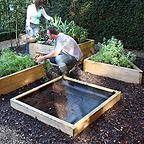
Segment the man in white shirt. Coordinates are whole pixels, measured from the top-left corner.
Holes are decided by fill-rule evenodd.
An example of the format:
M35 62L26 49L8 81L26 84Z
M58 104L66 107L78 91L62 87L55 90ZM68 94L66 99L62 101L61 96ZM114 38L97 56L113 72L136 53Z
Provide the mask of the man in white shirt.
M47 32L47 33L50 38L51 39L55 39L56 41L56 43L53 51L52 51L48 54L44 56L40 56L36 58L36 62L38 62L38 63L46 59L48 59L53 63L59 64L58 65L62 73L66 73L80 60L83 55L78 45L75 40L71 37L63 33L59 33L59 31L54 27L50 27Z

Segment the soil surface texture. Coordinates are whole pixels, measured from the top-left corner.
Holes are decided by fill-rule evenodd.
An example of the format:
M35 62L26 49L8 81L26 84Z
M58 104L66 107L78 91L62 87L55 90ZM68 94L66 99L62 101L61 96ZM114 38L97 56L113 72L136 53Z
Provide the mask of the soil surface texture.
M51 71L47 73L47 79L42 79L22 88L17 90L2 97L0 97L0 144L96 144L114 144L112 143L119 144L144 144L144 84L132 84L108 78L98 76L83 72L81 66L79 66L69 74L69 77L109 88L117 90L122 92L124 97L115 105L98 119L92 123L92 124L76 137L71 137L57 129L43 123L33 118L14 109L10 105L10 99L21 93L22 93L43 83L48 80L50 80L59 76L56 69L52 69ZM144 71L144 58L137 58L135 63L140 69Z

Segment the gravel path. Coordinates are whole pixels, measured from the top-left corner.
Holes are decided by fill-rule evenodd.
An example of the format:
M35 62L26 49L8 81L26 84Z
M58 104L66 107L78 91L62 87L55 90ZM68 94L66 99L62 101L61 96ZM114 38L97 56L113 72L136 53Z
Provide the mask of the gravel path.
M77 76L77 79L114 89L121 91L124 95L124 98L112 108L106 112L106 113L93 123L85 130L75 138L71 137L64 133L33 118L18 111L13 109L10 105L10 98L11 98L24 91L36 86L42 82L37 82L29 86L14 92L7 95L3 98L0 98L0 144L60 144L114 144L112 143L121 144L140 144L144 143L144 85L132 84L126 83L112 79L97 76L83 72L79 67L69 76L73 77ZM136 59L136 65L144 71L144 59Z

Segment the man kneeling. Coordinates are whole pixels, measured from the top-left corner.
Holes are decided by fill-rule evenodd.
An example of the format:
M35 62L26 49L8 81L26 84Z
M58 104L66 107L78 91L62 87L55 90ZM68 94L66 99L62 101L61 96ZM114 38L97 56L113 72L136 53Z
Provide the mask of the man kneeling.
M55 28L57 27L50 27L47 32L48 36L49 36L50 40L56 40L56 42L54 48L49 54L42 56L40 56L36 58L36 62L38 62L38 63L46 59L47 59L51 60L49 61L56 64L59 66L60 70L63 74L65 74L74 67L74 66L80 59L83 55L76 41L71 37L63 33L61 33Z

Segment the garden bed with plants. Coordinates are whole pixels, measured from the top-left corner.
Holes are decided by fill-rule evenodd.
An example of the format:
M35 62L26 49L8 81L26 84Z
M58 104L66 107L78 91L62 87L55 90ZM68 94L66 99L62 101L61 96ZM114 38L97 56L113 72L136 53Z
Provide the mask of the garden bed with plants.
M0 95L5 94L6 94L21 87L25 85L27 85L45 76L46 75L45 68L44 64L38 65L37 65L31 57L27 55L17 54L9 49L6 49L2 51L0 57Z
M43 144L48 143L61 143L65 144L70 143L68 144L79 143L77 144L85 143L83 144L92 143L138 143L143 144L143 111L142 107L144 107L144 85L126 83L124 82L108 78L90 74L91 73L85 73L79 65L69 76L70 77L87 82L102 86L121 91L123 94L124 98L112 108L109 110L102 116L97 120L93 122L90 126L75 138L71 137L64 133L33 118L29 116L19 112L13 109L10 105L10 99L18 95L31 89L44 83L49 80L51 80L59 76L57 73L57 69L53 69L47 73L47 79L42 78L34 83L12 92L0 98L0 111L1 115L0 120L0 134L1 136L0 143L4 144L7 143L34 143L39 144L39 143ZM144 70L144 59L140 58L136 58L134 64L138 66L142 70Z
M87 72L98 75L112 78L127 82L132 83L142 83L142 79L143 71L139 69L136 65L133 64L134 61L136 56L130 52L126 53L125 54L124 49L122 43L113 37L110 40L106 41L104 41L101 45L100 43L98 44L100 48L99 51L99 52L84 60L84 71Z

